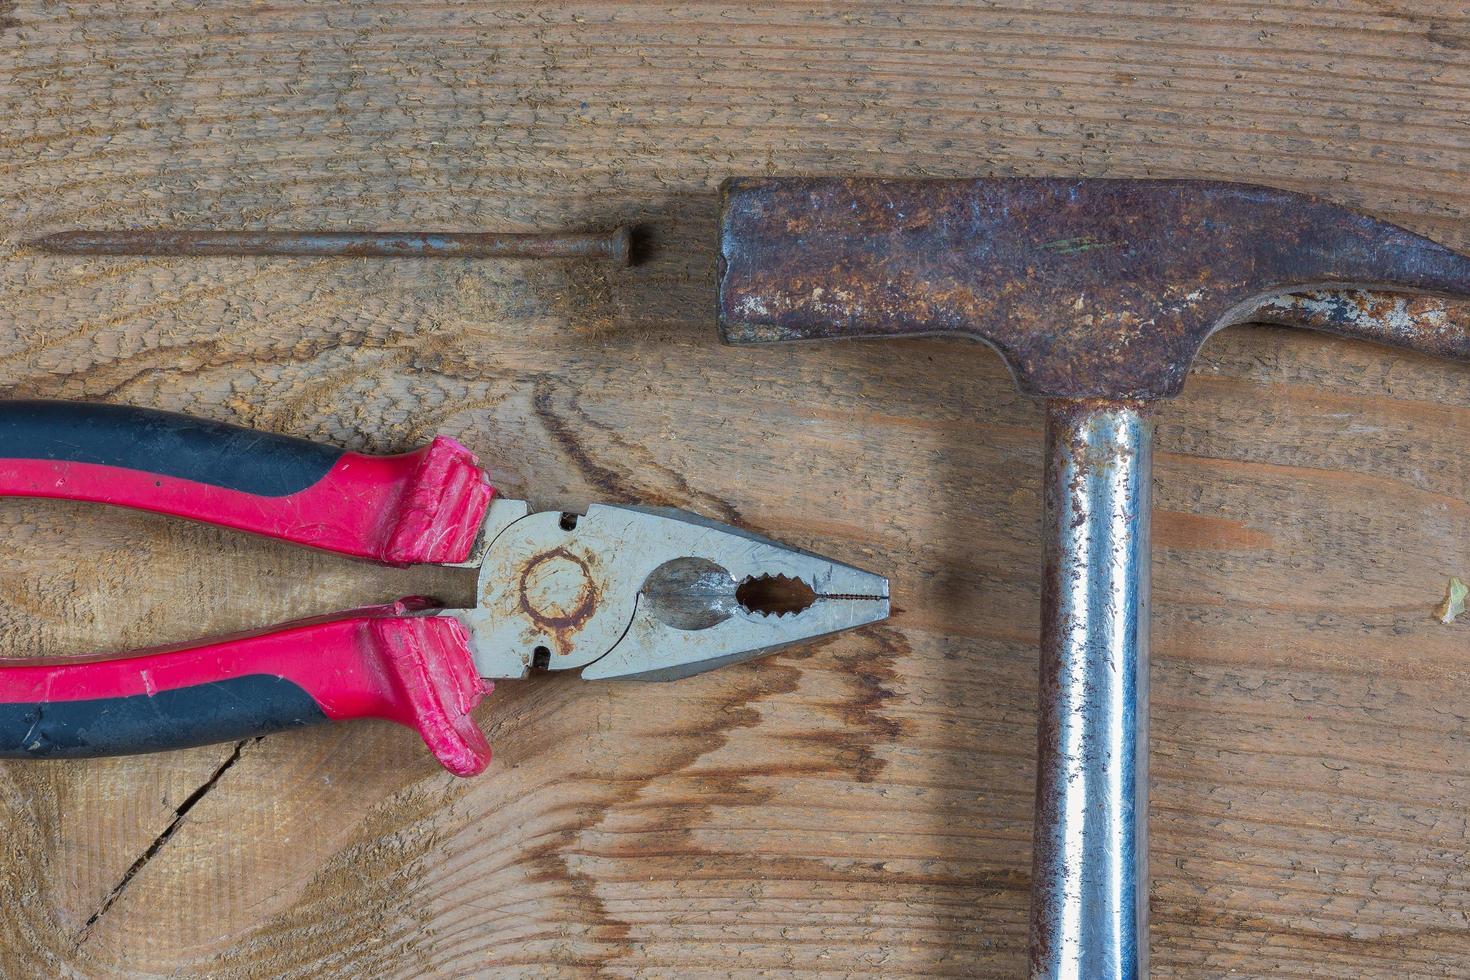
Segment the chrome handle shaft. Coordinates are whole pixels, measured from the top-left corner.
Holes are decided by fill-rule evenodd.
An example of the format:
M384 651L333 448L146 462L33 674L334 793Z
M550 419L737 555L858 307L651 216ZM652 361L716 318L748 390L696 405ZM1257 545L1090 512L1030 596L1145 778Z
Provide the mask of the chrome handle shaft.
M1041 662L1040 724L1031 917L1031 976L1050 980L1108 980L1147 977L1147 767L1150 471L1152 423L1146 407L1135 403L1055 401L1047 405L1046 531Z

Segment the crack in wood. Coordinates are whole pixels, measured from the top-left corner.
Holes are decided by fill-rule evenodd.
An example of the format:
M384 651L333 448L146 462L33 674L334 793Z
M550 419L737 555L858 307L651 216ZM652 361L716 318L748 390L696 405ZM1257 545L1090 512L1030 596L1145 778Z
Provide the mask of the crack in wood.
M246 745L260 740L261 736L240 740L222 764L175 809L174 815L170 822L133 863L104 898L97 909L91 914L74 938L74 944L79 947L85 943L93 926L106 914L121 896L138 873L155 857L177 832L186 816L218 783L228 770L238 762Z

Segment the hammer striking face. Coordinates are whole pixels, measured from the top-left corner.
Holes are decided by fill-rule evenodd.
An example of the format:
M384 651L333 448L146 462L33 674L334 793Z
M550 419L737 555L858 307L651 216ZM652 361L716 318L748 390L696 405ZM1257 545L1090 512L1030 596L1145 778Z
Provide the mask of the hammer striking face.
M1068 179L903 180L751 178L728 181L723 190L719 311L721 335L729 343L957 334L983 340L1001 354L1022 390L1046 400L1047 432L1040 723L1031 923L1031 973L1035 978L1129 978L1147 976L1147 736L1150 452L1154 401L1177 395L1199 348L1211 333L1230 324L1253 321L1310 328L1443 357L1470 360L1470 309L1446 298L1470 297L1470 258L1406 230L1307 196L1263 187L1207 181Z

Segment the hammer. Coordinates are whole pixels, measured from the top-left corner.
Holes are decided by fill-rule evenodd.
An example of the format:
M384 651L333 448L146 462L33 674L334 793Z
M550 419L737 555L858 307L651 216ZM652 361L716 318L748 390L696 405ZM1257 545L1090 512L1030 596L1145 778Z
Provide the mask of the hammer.
M722 187L719 310L721 337L730 343L956 334L984 341L1001 355L1022 391L1044 400L1047 417L1038 761L1030 925L1031 976L1086 979L1147 977L1147 756L1150 455L1155 402L1176 396L1203 341L1222 326L1253 321L1311 328L1438 356L1470 360L1470 316L1440 297L1470 297L1470 258L1398 227L1309 196L1259 186L1196 180L755 178L730 180Z

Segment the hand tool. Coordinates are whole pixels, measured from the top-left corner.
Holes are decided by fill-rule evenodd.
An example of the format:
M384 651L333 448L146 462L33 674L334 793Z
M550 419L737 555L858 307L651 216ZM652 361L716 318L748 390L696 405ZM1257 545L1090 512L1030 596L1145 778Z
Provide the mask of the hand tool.
M886 578L677 510L593 504L584 515L530 511L525 501L496 499L486 476L467 449L445 436L401 456L370 456L166 412L99 404L0 401L0 495L87 500L173 515L392 565L431 563L479 568L477 605L469 609L440 609L418 598L290 623L271 630L93 660L14 661L0 668L0 757L69 758L153 751L244 738L331 719L379 717L416 729L443 766L461 776L481 772L490 760L489 746L468 714L497 678L521 678L533 670L580 670L586 679L669 680L761 656L782 647L883 620L889 608Z
M1470 360L1470 315L1422 294L1470 297L1470 258L1408 231L1308 196L1257 186L1205 181L1082 179L751 179L727 181L722 198L719 309L721 334L728 343L953 334L984 340L1002 356L1022 390L1045 401L1047 426L1040 723L1031 916L1031 974L1036 977L1133 978L1147 974L1147 732L1150 444L1156 401L1177 395L1200 344L1215 330L1259 317L1446 357Z
M58 232L28 241L24 244L50 253L84 255L383 257L402 258L508 258L539 259L604 258L621 267L631 263L631 231L625 226L608 233L499 233L343 231L116 230L74 230Z

